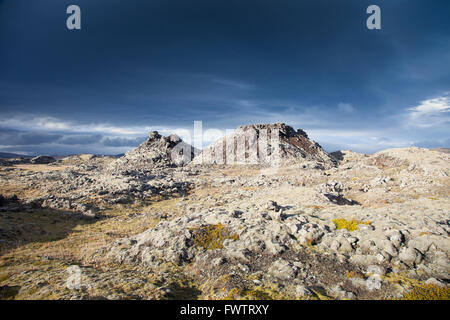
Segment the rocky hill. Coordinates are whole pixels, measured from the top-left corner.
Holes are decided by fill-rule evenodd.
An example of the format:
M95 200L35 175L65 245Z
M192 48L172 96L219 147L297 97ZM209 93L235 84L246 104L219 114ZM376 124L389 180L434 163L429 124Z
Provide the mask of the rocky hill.
M440 152L423 148L413 147L409 147L407 148L401 148L389 149L378 152L371 156L367 161L368 164L383 168L402 168L408 171L420 171L425 175L450 176L449 165L450 157L449 153Z
M128 170L147 169L157 167L173 167L185 165L193 159L196 151L193 147L183 141L175 134L166 137L162 136L156 131L152 131L149 135L149 138L136 148L128 152L122 157L113 162L108 168L112 170Z
M334 159L329 156L322 148L319 144L309 139L308 135L303 130L299 129L296 131L291 127L283 123L274 123L272 124L258 124L239 126L235 132L218 140L203 150L192 162L193 165L205 164L246 165L276 166L299 165L297 164L325 167L329 167L334 165Z

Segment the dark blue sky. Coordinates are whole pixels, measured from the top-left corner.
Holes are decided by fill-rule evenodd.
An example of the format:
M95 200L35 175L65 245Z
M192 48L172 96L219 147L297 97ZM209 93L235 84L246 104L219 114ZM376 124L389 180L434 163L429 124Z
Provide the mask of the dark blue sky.
M116 153L126 151L141 142L151 128L167 133L193 129L193 120L202 120L204 128L230 129L242 124L265 122L284 122L304 129L329 151L348 149L364 152L413 145L425 147L450 147L450 2L446 0L370 0L270 0L190 0L148 0L38 0L0 0L0 151L31 153L75 153L79 152ZM82 13L82 30L72 32L66 28L66 8L72 4L80 5ZM371 3L381 6L382 30L366 29L366 9Z

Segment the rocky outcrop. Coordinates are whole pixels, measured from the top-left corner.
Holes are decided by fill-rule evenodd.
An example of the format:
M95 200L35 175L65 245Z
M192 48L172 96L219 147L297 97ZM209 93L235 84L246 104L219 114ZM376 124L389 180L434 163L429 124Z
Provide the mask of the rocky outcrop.
M113 162L108 168L112 170L128 170L145 169L157 167L171 167L182 166L190 162L193 158L195 154L195 149L191 146L183 141L176 135L171 135L167 137L161 136L156 130L149 133L149 138L135 149L128 152L122 157Z
M38 155L40 156L32 157L33 158L26 157L16 158L4 159L0 159L0 165L7 166L9 166L21 164L50 164L56 162L57 160L53 157L45 155Z
M427 176L436 176L446 177L450 175L450 154L431 150L429 149L414 147L409 147L407 148L401 148L389 149L377 152L371 156L366 160L366 164L376 166L381 169L392 168L404 169L407 172L419 172Z
M322 148L319 144L309 139L308 135L303 130L299 129L296 131L291 127L283 123L275 123L273 124L257 124L242 126L238 127L235 132L215 142L210 146L204 149L201 154L194 158L192 164L213 164L236 165L286 166L299 164L325 167L329 167L333 166L335 160L330 157Z
M34 157L29 161L33 164L49 164L54 162L57 160L53 157L44 155L41 155L39 156Z
M9 158L7 159L0 159L0 166L12 166L22 164L30 164L30 158Z

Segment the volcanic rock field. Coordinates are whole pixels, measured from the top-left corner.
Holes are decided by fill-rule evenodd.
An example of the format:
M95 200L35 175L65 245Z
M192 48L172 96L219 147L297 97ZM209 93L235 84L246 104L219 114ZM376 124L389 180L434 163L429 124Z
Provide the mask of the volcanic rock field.
M450 262L450 155L446 149L434 150L413 147L387 150L368 155L345 150L327 153L301 129L296 130L283 123L240 126L232 135L220 139L201 151L193 148L175 135L164 137L155 131L138 147L119 158L84 154L58 159L44 156L24 159L2 159L0 163L0 299L449 299ZM240 154L235 141L244 141L245 150ZM269 140L275 129L279 134L279 140ZM276 160L270 151L278 147L279 156Z

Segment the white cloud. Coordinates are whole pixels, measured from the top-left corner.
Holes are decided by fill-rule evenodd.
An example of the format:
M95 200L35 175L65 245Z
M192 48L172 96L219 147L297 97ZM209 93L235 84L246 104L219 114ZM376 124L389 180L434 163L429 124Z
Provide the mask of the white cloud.
M358 130L344 129L312 129L307 131L309 137L318 142L329 152L341 149L348 149L359 152L370 153L389 148L406 147L414 145L414 141L410 139L406 139L400 135L394 130L378 130L362 129ZM390 138L386 138L387 135Z
M439 126L444 124L450 121L450 93L446 92L443 96L422 101L419 105L408 109L409 112L407 116L407 125L425 128Z
M60 131L68 133L98 133L118 135L126 135L135 136L145 134L153 130L163 131L164 130L170 130L170 128L157 126L152 127L150 126L117 126L106 123L81 123L59 119L54 117L29 115L27 116L19 116L0 119L0 127L12 129L31 131L35 130L40 131L49 131L53 132Z

